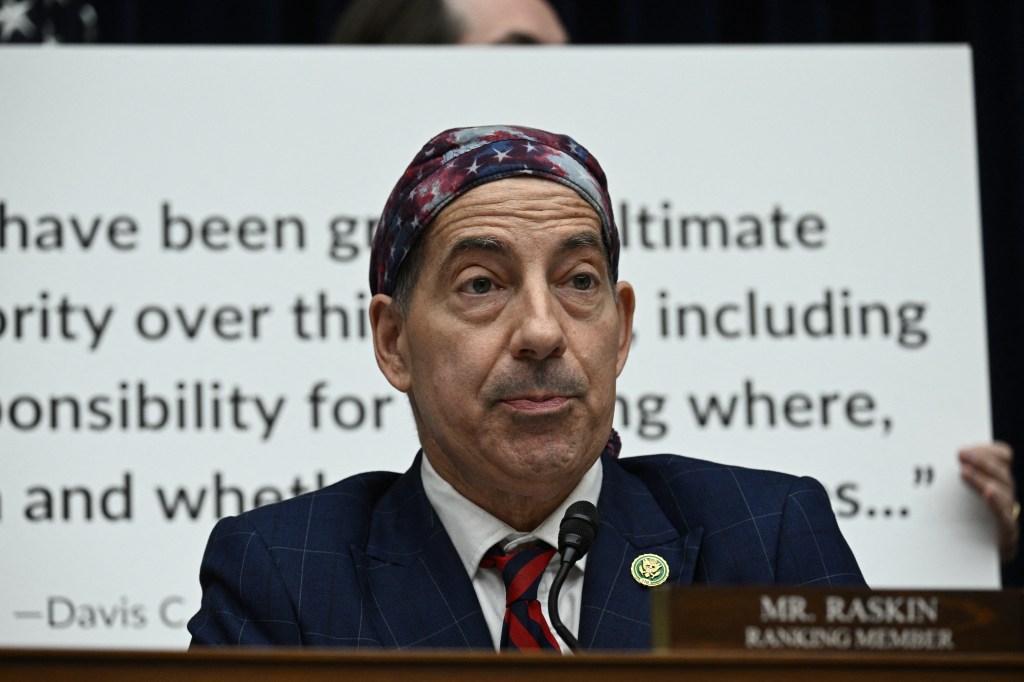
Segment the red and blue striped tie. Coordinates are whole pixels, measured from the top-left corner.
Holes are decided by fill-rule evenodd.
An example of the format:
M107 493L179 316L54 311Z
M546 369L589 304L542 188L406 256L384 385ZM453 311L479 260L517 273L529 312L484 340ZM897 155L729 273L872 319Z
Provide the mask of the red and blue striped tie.
M485 568L496 567L500 573L506 588L506 611L503 624L500 646L501 650L549 650L560 651L560 647L543 614L537 596L540 580L556 550L547 545L525 547L507 554L496 545L483 558L480 565Z

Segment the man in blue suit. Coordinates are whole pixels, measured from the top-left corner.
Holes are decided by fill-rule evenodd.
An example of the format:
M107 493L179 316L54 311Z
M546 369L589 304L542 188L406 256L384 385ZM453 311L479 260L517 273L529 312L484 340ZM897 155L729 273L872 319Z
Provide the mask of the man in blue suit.
M370 254L371 320L377 364L391 384L409 396L422 448L406 474L374 473L355 476L313 493L221 521L212 533L201 570L203 606L189 624L194 644L311 645L354 647L565 648L565 640L549 628L548 593L557 568L558 525L570 504L583 500L595 503L601 516L592 549L569 573L557 603L566 627L584 649L628 649L649 647L649 591L662 584L862 585L863 577L835 522L825 490L812 480L667 455L620 459L612 425L616 381L629 353L635 297L631 285L618 280L619 242L604 174L596 160L571 138L525 127L497 126L444 131L422 148L389 197Z

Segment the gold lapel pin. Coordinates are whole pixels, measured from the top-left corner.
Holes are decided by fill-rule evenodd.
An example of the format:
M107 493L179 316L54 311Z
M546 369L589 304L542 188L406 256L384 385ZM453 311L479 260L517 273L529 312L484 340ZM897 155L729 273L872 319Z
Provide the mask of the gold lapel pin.
M661 557L655 554L642 554L633 561L631 567L631 575L637 582L644 586L653 587L663 583L669 578L669 570L667 562Z

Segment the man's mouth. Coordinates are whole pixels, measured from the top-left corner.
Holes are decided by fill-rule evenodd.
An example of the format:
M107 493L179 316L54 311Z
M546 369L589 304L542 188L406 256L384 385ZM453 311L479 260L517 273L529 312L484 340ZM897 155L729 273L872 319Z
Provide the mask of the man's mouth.
M557 410L570 401L571 397L559 395L557 396L521 396L509 398L501 401L506 405L514 410L522 412L549 412Z

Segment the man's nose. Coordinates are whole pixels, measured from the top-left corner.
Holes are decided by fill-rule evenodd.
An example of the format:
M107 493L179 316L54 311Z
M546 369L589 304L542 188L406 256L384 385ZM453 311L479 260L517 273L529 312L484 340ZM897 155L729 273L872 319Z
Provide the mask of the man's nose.
M541 359L560 356L566 351L566 337L564 325L564 312L550 286L545 283L528 285L523 288L515 307L515 327L511 340L513 356L518 358Z

